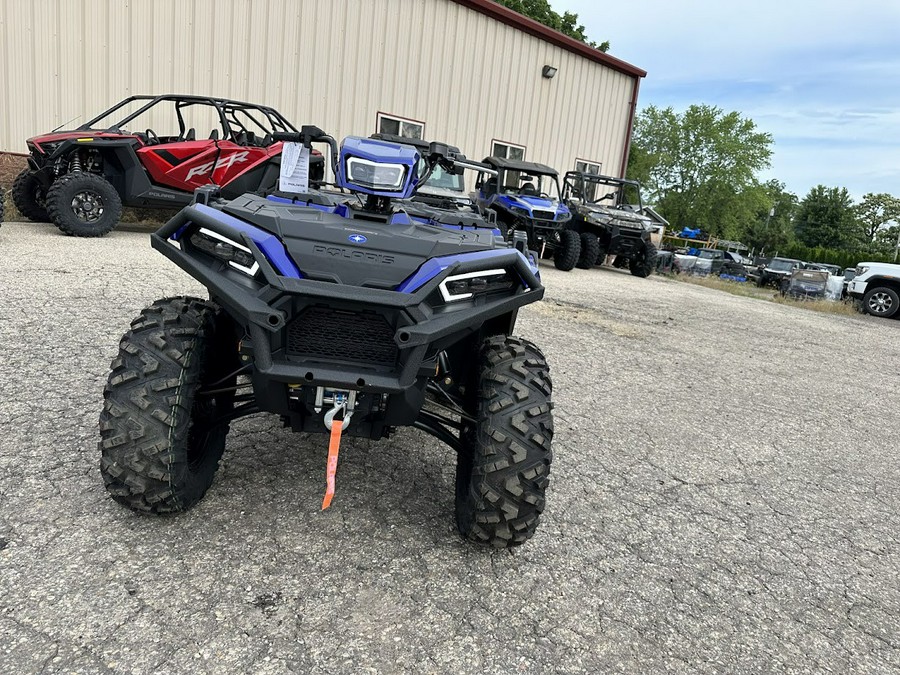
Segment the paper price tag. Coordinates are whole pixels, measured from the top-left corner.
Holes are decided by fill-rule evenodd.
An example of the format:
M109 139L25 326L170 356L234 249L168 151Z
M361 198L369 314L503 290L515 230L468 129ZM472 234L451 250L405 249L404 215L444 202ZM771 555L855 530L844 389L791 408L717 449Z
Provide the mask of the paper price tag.
M300 143L287 142L283 144L282 150L279 183L280 190L284 192L291 192L300 193L307 192L309 188L309 175L310 149Z

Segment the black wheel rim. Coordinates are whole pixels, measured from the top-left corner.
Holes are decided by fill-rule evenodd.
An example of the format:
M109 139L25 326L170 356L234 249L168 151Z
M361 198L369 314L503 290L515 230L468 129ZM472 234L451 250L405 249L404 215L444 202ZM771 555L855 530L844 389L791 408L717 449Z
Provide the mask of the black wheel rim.
M102 218L104 211L104 203L100 194L92 190L80 190L73 198L71 204L72 209L76 217L81 221L87 223L92 223L96 222Z

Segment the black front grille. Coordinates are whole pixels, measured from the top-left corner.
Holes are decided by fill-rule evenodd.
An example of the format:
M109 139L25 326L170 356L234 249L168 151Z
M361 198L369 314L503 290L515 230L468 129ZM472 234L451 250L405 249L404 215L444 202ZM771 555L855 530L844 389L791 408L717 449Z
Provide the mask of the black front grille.
M397 362L398 349L394 340L394 330L382 315L372 312L354 312L337 310L325 307L309 307L288 325L287 351L289 355L342 360L392 366Z
M547 220L555 220L555 212L552 211L534 210L532 212L534 219Z

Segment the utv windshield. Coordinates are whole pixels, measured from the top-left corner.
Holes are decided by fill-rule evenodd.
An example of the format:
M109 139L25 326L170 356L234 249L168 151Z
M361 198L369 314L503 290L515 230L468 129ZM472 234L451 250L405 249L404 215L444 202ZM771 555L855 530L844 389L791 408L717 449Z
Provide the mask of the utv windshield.
M530 174L520 171L505 171L503 177L504 183L500 188L501 194L523 197L533 197L560 201L561 195L558 182L554 176L535 174Z
M792 270L796 263L792 261L788 260L783 260L773 259L768 266L771 270L775 271L784 272L788 272Z
M447 172L440 166L436 166L431 175L425 184L427 186L451 190L458 192L464 192L464 186L463 175L459 174L454 174Z

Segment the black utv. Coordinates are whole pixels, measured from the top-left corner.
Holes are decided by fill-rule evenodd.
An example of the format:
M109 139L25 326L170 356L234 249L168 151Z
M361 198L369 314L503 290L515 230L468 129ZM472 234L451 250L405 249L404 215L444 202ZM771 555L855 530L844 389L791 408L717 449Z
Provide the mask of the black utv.
M581 251L577 266L586 269L603 263L608 255L616 256L613 266L623 268L627 266L633 275L646 278L654 270L657 254L656 246L651 242L651 231L653 223L643 212L640 184L636 181L570 170L564 177L564 199L573 216L568 228L580 235Z
M776 257L771 259L768 263L759 267L758 271L757 286L762 288L771 285L780 288L783 282L789 279L794 271L805 267L802 261L794 259Z

